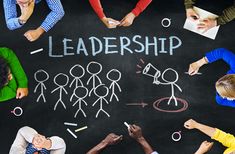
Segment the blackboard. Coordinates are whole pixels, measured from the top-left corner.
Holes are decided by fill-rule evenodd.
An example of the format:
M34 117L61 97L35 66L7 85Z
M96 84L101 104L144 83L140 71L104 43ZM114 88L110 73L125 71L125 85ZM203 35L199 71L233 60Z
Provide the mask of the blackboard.
M233 119L234 109L217 105L215 101L215 92L214 83L225 73L228 68L223 62L217 62L201 69L202 75L191 77L185 74L190 63L199 59L208 51L221 47L234 51L234 35L233 30L234 22L224 25L220 29L217 37L214 41L183 29L185 18L185 11L183 1L161 0L154 0L150 6L137 18L132 26L127 28L106 29L91 8L88 1L66 0L62 1L65 11L65 17L51 30L42 36L38 41L31 43L22 36L28 29L37 27L49 11L44 1L38 4L33 15L25 26L19 30L9 31L5 24L3 9L0 14L0 46L13 49L23 65L29 80L29 96L21 100L11 100L0 104L0 126L1 152L7 154L19 128L26 125L34 128L39 132L48 136L57 135L63 138L67 145L66 154L85 153L103 139L110 132L124 135L124 141L103 151L104 154L110 153L115 154L126 153L139 154L143 153L142 149L134 140L130 138L123 122L134 123L141 126L145 137L156 151L162 154L194 153L202 141L210 139L197 131L189 131L183 128L183 124L187 119L192 118L201 122L221 129L235 135ZM92 61L100 63L103 68L99 76L103 83L110 85L110 81L106 78L106 74L112 69L118 69L122 75L118 83L122 89L121 93L117 92L120 102L114 101L104 105L105 110L109 113L110 117L101 113L98 118L94 118L98 109L98 105L91 107L97 98L93 95L85 100L89 105L83 107L88 117L84 118L80 112L77 117L73 118L78 106L73 107L69 100L74 88L65 87L69 94L62 96L67 107L65 111L60 103L55 112L53 108L58 98L58 93L51 94L51 91L57 87L52 80L59 73L66 73L72 82L72 78L69 74L69 69L77 63L85 68ZM158 98L167 97L171 94L170 86L152 85L153 78L135 72L140 69L136 66L142 64L140 59L144 60L145 64L150 63L162 72L168 68L172 68L178 72L179 76L178 84L182 89L182 93L175 89L175 95L186 100L189 105L186 111L178 113L166 113L155 110L152 105ZM126 37L131 39L137 35L142 36L141 42L145 42L145 37L149 37L153 42L153 37L160 38L166 38L165 45L166 53L159 53L155 55L151 46L149 54L133 52L126 52L121 56L120 37ZM116 19L120 19L134 7L136 0L118 0L106 1L102 0L103 6L107 15ZM93 57L89 37L97 37L105 44L104 37L112 37L117 39L111 41L118 53L107 54L103 51ZM32 93L37 83L34 78L34 74L39 68L49 72L50 78L45 83L47 89L45 94L47 101L45 104L42 100L36 102L39 93ZM198 2L197 6L218 14L224 9L232 4L233 0L223 1L207 0ZM63 43L64 38L71 39L67 43L71 47L68 51L74 55L59 57L49 57L50 38L53 44L53 55L63 55L64 48ZM64 122L78 123L78 127L89 126L86 130L77 133L78 139L74 138L66 131L67 127L74 131L74 127L64 125ZM172 35L180 39L182 43L178 48L173 50L173 56L169 52L169 39ZM88 55L82 53L76 54L79 39L83 39ZM17 106L23 107L24 112L21 117L15 117L9 112ZM182 139L178 143L171 140L171 133L182 130ZM224 147L217 142L209 153L218 154L223 153ZM161 20L166 17L171 19L171 26L167 28L162 27ZM140 106L127 106L126 103L138 103L143 102L150 104L144 108ZM43 52L31 55L30 51L43 48ZM86 83L90 76L87 72L81 80ZM129 48L140 50L140 46L132 43Z

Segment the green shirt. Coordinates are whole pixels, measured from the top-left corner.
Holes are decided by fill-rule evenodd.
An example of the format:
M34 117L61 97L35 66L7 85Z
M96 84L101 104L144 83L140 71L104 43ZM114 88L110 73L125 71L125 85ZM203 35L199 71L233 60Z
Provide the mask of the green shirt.
M17 57L14 52L10 49L6 48L0 48L0 57L4 59L7 62L13 77L12 80L9 81L7 85L0 89L0 102L8 100L13 98L16 97L16 92L17 88L27 88L28 86L28 81L25 73Z
M233 20L234 18L235 20L235 2L234 0L234 4L231 6L227 8L223 11L222 15L217 18L217 24L219 25L223 25ZM192 8L194 4L195 4L197 0L185 0L184 4L185 4L186 9L191 8Z

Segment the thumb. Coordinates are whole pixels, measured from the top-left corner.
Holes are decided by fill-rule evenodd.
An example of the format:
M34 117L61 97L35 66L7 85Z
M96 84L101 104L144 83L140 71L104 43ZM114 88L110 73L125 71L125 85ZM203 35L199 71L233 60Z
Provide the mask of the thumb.
M16 94L16 99L19 99L21 95L21 94L18 90Z

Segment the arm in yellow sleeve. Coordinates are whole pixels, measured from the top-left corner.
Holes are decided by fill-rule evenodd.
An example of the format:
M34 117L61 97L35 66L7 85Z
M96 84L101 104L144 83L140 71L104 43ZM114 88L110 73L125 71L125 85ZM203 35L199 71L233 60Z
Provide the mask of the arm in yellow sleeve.
M223 144L224 146L229 147L235 147L235 137L232 135L228 133L226 133L218 129L217 128L215 133L212 137L212 139L216 140Z

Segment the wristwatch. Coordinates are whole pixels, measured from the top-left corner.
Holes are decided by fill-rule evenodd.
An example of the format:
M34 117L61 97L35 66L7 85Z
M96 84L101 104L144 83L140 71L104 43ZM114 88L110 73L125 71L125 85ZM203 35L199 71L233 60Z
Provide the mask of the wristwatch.
M20 25L24 25L26 22L26 20L22 20L19 18L18 17L18 21Z

